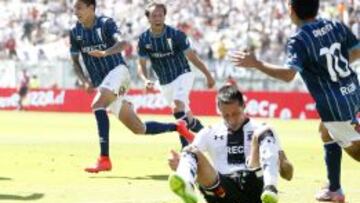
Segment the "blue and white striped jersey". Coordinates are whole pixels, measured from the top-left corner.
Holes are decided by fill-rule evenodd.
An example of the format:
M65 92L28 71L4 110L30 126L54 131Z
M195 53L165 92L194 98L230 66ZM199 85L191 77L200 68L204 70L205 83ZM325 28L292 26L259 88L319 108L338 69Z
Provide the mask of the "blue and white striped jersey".
M120 33L116 24L113 20L114 19L103 16L96 16L95 22L92 28L85 28L79 21L75 26L70 33L70 51L72 55L77 55L81 53L83 60L92 82L95 87L101 84L106 75L113 69L120 64L125 64L124 60L121 53L115 54L100 58L92 57L87 53L94 50L105 50L111 47L116 43L116 39L120 37Z
M143 58L150 59L151 65L157 76L161 85L164 85L169 83L176 79L181 74L191 71L188 61L184 53L190 48L190 44L188 39L186 35L182 32L169 26L165 25L165 28L163 32L160 36L154 36L149 29L140 35L138 42L138 55Z
M322 121L342 121L355 120L356 113L360 111L360 91L359 82L356 74L353 69L349 66L349 50L360 48L360 44L354 35L346 26L339 22L331 21L323 19L319 19L315 21L304 25L289 40L287 46L287 60L286 65L291 68L298 71L303 79L316 103L316 107Z

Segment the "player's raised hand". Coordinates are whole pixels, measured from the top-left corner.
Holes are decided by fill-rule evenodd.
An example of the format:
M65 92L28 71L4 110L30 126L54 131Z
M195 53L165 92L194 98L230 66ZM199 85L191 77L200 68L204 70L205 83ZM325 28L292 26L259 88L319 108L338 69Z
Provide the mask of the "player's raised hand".
M169 158L168 159L168 164L171 169L171 170L176 171L177 168L180 160L180 154L177 152L173 150L171 150L170 153L171 153Z
M95 50L88 52L88 54L94 57L100 58L103 57L107 56L106 52L104 51L98 50Z
M87 81L88 82L84 82L83 87L88 94L89 92L89 94L94 92L95 90L94 85L93 87L92 83Z
M215 82L214 78L210 75L206 77L207 81L207 84L208 88L213 88L215 86Z
M243 51L237 51L228 56L230 57L230 61L236 66L246 68L255 68L259 67L260 63L261 63L256 57L253 52Z

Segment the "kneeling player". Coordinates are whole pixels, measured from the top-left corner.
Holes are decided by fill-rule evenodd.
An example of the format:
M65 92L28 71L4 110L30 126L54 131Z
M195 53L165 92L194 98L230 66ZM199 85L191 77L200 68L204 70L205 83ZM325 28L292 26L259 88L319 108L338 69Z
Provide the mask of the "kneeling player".
M208 203L269 203L278 202L277 186L279 169L282 177L289 180L292 178L293 168L286 158L280 147L278 139L274 132L267 126L256 123L247 117L244 112L244 103L242 94L235 86L224 86L219 90L217 98L218 105L223 121L211 127L205 128L197 134L192 144L185 148L180 155L175 152L169 162L170 167L177 171L169 177L170 186L172 190L183 199L185 203L194 203L198 201L195 195L194 190L195 181L199 184L201 191ZM205 156L203 152L207 152L213 163L212 165Z

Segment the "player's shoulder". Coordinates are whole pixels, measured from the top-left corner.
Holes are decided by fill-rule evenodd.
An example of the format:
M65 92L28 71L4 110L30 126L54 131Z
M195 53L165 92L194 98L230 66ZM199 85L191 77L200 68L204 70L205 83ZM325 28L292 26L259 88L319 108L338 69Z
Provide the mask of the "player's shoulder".
M212 135L227 131L227 127L226 126L223 122L219 122L219 123L214 124L203 128L199 133L200 134L204 135L202 136L207 136L212 137Z
M151 32L149 27L148 29L147 29L141 33L140 34L138 38L141 42L144 42L148 40L152 37Z
M170 33L174 33L175 36L179 36L184 35L186 34L181 30L170 25L165 25L165 27L166 31Z
M74 32L80 29L82 29L83 26L82 25L78 20L71 28L71 30L70 28L71 32Z
M102 15L97 17L99 21L99 22L104 23L111 21L114 21L114 19L108 16Z
M70 30L70 35L74 37L77 36L75 37L79 38L78 36L82 34L80 33L82 33L84 29L82 25L78 20L75 24L75 25L72 26Z

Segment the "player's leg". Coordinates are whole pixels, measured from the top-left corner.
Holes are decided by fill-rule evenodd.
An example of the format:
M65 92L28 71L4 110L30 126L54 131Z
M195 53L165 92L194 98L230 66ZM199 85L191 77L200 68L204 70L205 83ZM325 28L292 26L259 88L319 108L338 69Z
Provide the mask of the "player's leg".
M102 171L106 171L111 170L112 166L111 167L111 162L109 156L109 119L106 111L106 107L110 104L116 99L116 95L110 90L106 88L100 87L95 97L91 106L96 119L100 145L100 156L97 161L95 165L90 167L85 168L85 171L92 173L96 173Z
M181 120L185 121L187 128L188 124L187 118L184 108L185 110L184 104L181 102L174 101L174 105L175 107L173 109L173 115L176 120ZM185 134L180 132L180 140L182 147L184 147L188 145L189 143L185 137L186 137Z
M274 135L279 146L279 172L281 177L289 181L292 179L294 171L293 165L292 164L288 159L286 155L284 150L282 150L280 142L278 136ZM253 169L255 169L261 167L260 165L259 148L258 140L253 138L251 148L250 157L248 161L248 166Z
M171 190L182 198L186 203L197 202L197 198L194 194L194 186L196 181L207 191L211 192L220 197L225 196L225 191L222 187L220 183L220 179L216 171L209 162L202 152L201 152L194 147L193 146L185 147L181 155L180 161L176 171L176 172L169 177L169 181Z
M278 166L279 158L279 146L277 142L276 138L272 131L266 128L265 128L260 131L255 132L252 140L251 147L251 153L250 158L248 161L248 166L253 169L256 169L260 167L262 168L264 175L264 190L261 196L262 202L267 203L274 203L278 202L277 188L279 165Z
M177 131L178 125L174 123L162 123L153 121L145 122L145 123L139 118L134 109L131 103L126 99L126 93L130 85L130 76L129 72L127 68L123 66L116 67L116 74L114 74L116 83L112 86L114 91L119 93L115 101L113 101L109 107L110 110L123 124L135 134L141 135L146 134L152 135L161 133Z
M25 100L28 90L28 88L26 87L20 87L19 93L17 94L19 94L19 98L18 103L17 110L23 110L23 101Z
M119 99L111 105L111 112L113 112L124 125L135 134L142 135L153 135L168 132L172 132L177 130L178 126L177 124L173 123L164 123L153 121L142 122L142 121L136 113L131 103L125 100L121 99ZM118 109L120 110L115 110Z
M160 89L163 96L168 103L172 107L173 115L177 121L181 121L179 123L180 125L182 120L186 122L187 127L189 122L186 112L188 109L188 99L192 85L193 78L191 74L186 73L181 75L169 84L162 85ZM177 130L180 134L180 140L182 147L187 146L189 142L186 140L193 140L186 132L187 132L183 125Z
M335 140L354 160L359 161L360 161L360 123L357 122L355 123L351 121L346 121L342 122L325 122L324 124L333 140Z
M184 203L197 203L197 198L194 190L198 168L198 158L196 154L193 150L189 148L185 148L183 152L181 153L179 163L177 167L176 172L169 176L169 185L171 190L182 199Z
M345 199L344 195L341 188L341 168L342 150L340 146L332 139L328 131L321 122L319 126L319 131L321 135L321 138L324 144L324 158L326 166L328 182L328 185L323 188L316 194L315 198L319 201L329 201L333 199Z
M351 157L357 161L359 161L360 163L360 141L353 141L351 146L348 147L344 149Z
M193 116L189 106L190 101L189 99L193 84L194 78L194 74L190 72L191 73L185 73L179 76L171 85L172 93L172 97L174 117L178 120L184 120L186 123L189 129L194 132L199 132L203 127L203 126L199 120ZM182 142L184 147L185 143Z
M98 129L98 133L100 140L100 156L97 162L94 166L86 168L85 171L95 173L102 171L106 171L112 169L111 162L109 156L109 120L108 115L106 110L117 98L117 94L122 94L128 85L130 76L127 68L123 65L119 65L108 73L100 85L97 93L94 99L91 107L95 115L96 120Z

